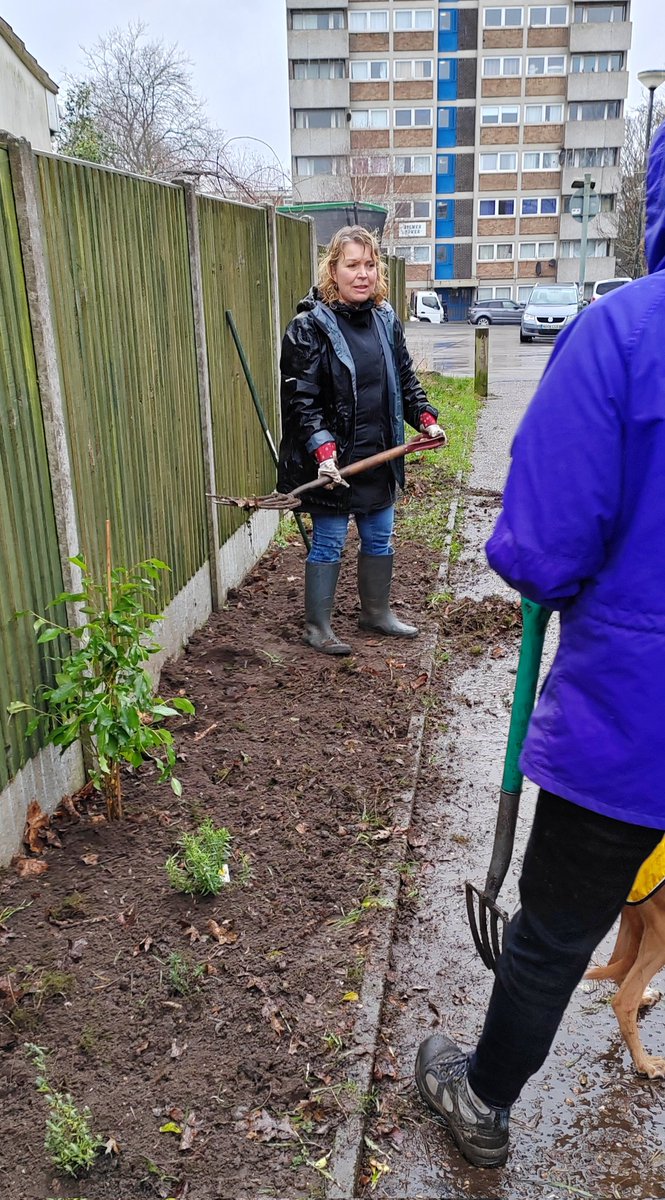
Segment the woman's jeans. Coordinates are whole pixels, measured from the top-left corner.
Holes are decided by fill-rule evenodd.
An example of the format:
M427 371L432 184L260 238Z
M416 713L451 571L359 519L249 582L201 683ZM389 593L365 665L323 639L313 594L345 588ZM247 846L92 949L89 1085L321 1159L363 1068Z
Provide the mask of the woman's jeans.
M527 1081L544 1063L570 998L587 967L593 951L612 926L620 912L639 869L661 839L662 832L609 818L541 790L520 878L521 906L508 927L482 1035L469 1065L469 1083L478 1096L488 1104L507 1108L516 1100Z
M313 515L312 548L307 558L308 562L330 563L339 561L345 544L348 528L349 514ZM393 504L383 509L365 515L354 514L361 543L361 552L366 555L379 556L393 555L391 540L393 531L395 509Z

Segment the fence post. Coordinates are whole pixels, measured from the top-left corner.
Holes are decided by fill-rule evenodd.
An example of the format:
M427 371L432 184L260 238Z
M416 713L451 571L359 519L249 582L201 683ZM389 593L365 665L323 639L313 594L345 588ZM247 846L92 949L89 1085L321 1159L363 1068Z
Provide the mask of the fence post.
M318 270L319 252L316 226L314 218L308 216L307 219L310 225L310 242L311 264L311 280L314 285L318 284Z
M42 231L36 165L31 145L26 139L7 136L7 143L10 168L26 287L52 492L64 590L78 592L81 586L81 571L68 560L82 551L75 503L72 468L67 437L67 423L62 390L46 260ZM75 605L67 605L69 627L80 625L83 619Z
M271 308L274 344L273 361L274 384L276 401L276 412L280 412L279 398L280 388L280 373L279 366L282 334L279 289L277 226L277 214L275 205L266 205L268 233L268 250L271 287ZM280 430L275 430L276 442L280 440Z
M474 391L476 396L485 399L488 395L489 349L489 327L475 327L475 358L474 381Z
M217 491L213 432L212 409L208 368L207 345L196 186L193 181L182 180L185 204L193 311L194 329L204 473L206 492L213 494ZM220 565L219 528L217 508L212 499L207 499L206 510L208 550L210 570L211 604L213 612L220 608Z

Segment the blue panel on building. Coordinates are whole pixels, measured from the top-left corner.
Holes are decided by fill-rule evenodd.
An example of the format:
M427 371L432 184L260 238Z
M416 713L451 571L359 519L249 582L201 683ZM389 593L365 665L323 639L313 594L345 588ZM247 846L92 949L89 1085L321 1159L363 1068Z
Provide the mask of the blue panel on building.
M449 9L443 8L439 12L438 53L454 52L458 50L458 11Z
M455 193L455 186L456 155L452 154L437 154L436 159L436 189L437 195Z
M443 200L436 199L436 223L435 227L436 239L454 237L455 225L455 201L447 199Z
M456 58L440 58L438 65L438 85L437 96L439 100L457 99L457 83L458 63Z
M437 148L455 146L457 142L456 126L457 122L457 107L439 107L437 111Z
M439 280L452 279L454 270L454 246L449 243L437 243L435 251L435 279Z

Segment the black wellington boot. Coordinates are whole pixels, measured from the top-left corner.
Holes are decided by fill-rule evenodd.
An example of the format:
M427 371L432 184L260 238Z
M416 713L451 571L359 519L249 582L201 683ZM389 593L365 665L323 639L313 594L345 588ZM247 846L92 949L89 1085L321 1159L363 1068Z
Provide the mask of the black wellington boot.
M400 622L390 608L390 596L394 555L373 556L360 553L358 557L358 588L361 604L359 622L360 628L376 630L390 636L414 638L419 634L417 627Z
M333 631L330 622L336 587L341 565L340 561L329 563L313 562L307 561L305 565L305 638L309 645L323 653L334 655L351 655L351 646L338 640Z

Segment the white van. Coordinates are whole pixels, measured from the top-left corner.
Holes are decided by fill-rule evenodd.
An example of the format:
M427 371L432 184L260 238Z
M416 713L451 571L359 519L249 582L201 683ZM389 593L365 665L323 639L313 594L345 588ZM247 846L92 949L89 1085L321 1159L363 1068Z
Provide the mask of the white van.
M598 300L602 296L632 281L629 277L615 277L615 278L599 281L595 283L591 297L591 302Z
M438 296L434 291L412 291L410 295L410 313L411 319L432 323L442 323L444 319L444 311Z

